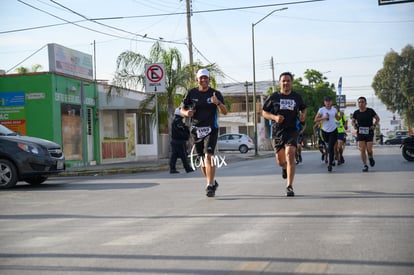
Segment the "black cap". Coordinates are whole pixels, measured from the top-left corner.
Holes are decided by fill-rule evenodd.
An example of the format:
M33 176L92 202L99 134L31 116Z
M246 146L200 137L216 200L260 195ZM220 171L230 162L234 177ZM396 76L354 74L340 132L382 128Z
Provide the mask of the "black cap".
M324 99L324 101L332 101L332 97L330 96L325 96Z

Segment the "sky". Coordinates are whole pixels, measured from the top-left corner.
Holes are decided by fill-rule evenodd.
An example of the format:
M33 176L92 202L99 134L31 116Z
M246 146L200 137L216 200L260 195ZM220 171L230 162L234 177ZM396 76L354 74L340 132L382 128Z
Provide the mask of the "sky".
M254 30L256 81L271 81L273 76L270 59L274 59L274 73L277 79L281 72L288 71L301 78L308 68L322 72L328 81L337 85L341 76L343 81L342 94L354 99L359 96L375 96L371 85L376 72L381 69L384 56L392 50L399 53L408 44L414 45L414 2L379 6L377 0L327 0L323 1L265 0L211 0L207 1L193 0L191 4L193 13L191 21L194 60L205 64L216 63L225 74L225 79L218 79L222 83L253 82L253 71L252 30ZM47 44L54 43L96 56L96 78L111 80L116 69L116 58L123 52L129 50L148 56L150 48L157 39L162 38L164 48L176 48L181 52L184 62L188 63L186 1L178 0L149 1L142 0L1 0L0 5L0 68L12 74L16 67L24 66L29 68L36 64L42 65L42 71L48 71ZM84 18L101 20L91 21ZM283 8L287 9L273 12Z

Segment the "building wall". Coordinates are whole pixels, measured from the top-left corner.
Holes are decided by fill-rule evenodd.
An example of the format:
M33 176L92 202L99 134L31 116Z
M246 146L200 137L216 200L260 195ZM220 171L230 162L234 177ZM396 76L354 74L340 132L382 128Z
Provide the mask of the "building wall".
M114 90L109 93L109 86L104 84L98 84L99 104L99 117L101 118L99 122L101 148L105 148L105 152L102 152L102 161L106 163L111 162L133 161L149 159L154 159L164 156L159 156L159 146L160 138L157 133L158 129L156 125L151 124L143 130L138 124L138 120L140 116L140 104L146 97L145 93L130 90L120 89ZM151 137L147 143L139 142L138 134L145 131Z
M20 129L21 134L47 139L62 145L67 161L67 167L74 166L86 165L91 161L97 161L96 157L99 150L96 146L96 139L100 136L96 128L95 85L84 81L80 79L52 73L29 73L0 76L0 98L9 97L22 93L24 98L22 106L0 106L1 119L0 123L6 124L12 122L21 125L14 127ZM5 114L8 114L10 119L5 119ZM83 109L84 113L80 114Z
M61 133L54 128L58 127L51 127L53 124L53 117L57 115L56 110L52 107L53 97L51 76L46 74L40 75L25 75L8 77L4 76L0 77L0 98L9 97L10 101L14 101L13 97L22 92L24 96L23 105L17 106L10 106L14 103L2 104L1 109L3 116L0 122L8 127L18 131L22 134L32 136L43 138L54 141L61 144ZM15 123L11 127L9 123Z
M54 73L31 73L27 74L17 74L0 76L0 122L22 134L42 138L53 141L61 145L65 154L68 167L124 161L158 158L158 144L159 138L156 125L152 125L146 130L151 138L147 144L138 144L136 135L129 138L131 131L128 127L135 127L132 131L135 134L142 130L136 124L140 102L147 96L143 93L124 90L121 94L114 93L113 97L108 97L108 86L87 80ZM114 123L109 131L110 135L105 137L105 117L115 112L116 116L111 118ZM107 158L107 154L113 154L111 158Z

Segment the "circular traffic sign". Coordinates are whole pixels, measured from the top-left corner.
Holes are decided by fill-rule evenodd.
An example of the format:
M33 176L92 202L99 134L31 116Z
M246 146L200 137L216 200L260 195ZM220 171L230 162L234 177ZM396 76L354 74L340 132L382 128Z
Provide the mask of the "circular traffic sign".
M149 81L155 83L159 82L163 79L164 75L164 71L162 67L160 65L154 64L150 66L149 66L146 72L146 76Z

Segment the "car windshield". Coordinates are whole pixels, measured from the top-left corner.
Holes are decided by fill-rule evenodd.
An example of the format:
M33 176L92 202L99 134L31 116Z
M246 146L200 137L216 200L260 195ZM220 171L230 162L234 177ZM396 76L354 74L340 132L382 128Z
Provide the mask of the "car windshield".
M19 135L15 132L14 132L6 127L0 124L0 136L14 136Z

